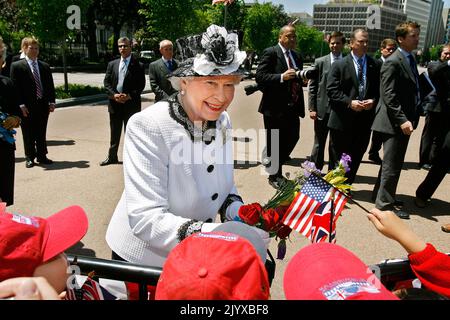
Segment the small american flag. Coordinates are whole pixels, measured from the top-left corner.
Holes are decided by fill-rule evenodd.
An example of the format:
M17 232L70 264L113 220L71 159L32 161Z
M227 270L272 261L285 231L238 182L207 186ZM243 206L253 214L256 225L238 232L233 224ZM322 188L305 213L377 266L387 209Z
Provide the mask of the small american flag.
M326 240L330 233L331 205L332 201L330 201L321 205L315 214L313 218L310 238L312 243L322 242ZM345 206L347 199L345 195L340 192L336 192L334 202L334 214L331 234L330 238L332 243L336 243L336 221L340 216Z
M301 188L299 193L288 209L284 219L282 222L289 227L307 237L309 237L311 233L311 229L314 215L321 205L321 204L326 202L330 199L332 187L319 177L312 174Z

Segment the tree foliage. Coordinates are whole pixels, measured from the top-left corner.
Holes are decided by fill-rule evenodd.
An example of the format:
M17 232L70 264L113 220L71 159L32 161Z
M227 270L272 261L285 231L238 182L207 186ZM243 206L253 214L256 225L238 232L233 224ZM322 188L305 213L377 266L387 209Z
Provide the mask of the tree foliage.
M255 50L257 53L261 53L266 48L277 43L279 29L288 23L289 18L284 11L284 7L281 5L276 6L271 3L267 3L261 4L257 3L247 10L247 14L244 23L244 43L247 48Z
M191 34L201 32L204 24L200 21L199 17L205 16L198 10L205 10L204 5L210 1L186 0L140 0L142 7L139 12L145 18L146 24L145 30L147 34L147 37L151 38L155 41L159 41L163 39L167 39L174 41L178 38Z
M329 53L329 48L327 42L324 41L324 34L320 31L314 28L306 26L306 25L301 23L296 25L297 45L297 51L301 53L303 57L307 60L312 60L316 57Z
M83 13L92 0L16 0L16 4L22 15L28 19L31 33L37 37L42 42L55 41L64 42L69 33L71 33L66 24L69 16L67 12L67 8L72 5L78 5ZM84 18L82 14L80 18Z
M142 21L138 13L141 7L141 1L137 0L94 0L91 8L94 12L95 18L99 23L109 28L112 28L114 36L113 42L116 43L120 36L120 31L125 24L132 29L136 30L141 27ZM118 50L117 46L113 46L113 54L118 55ZM134 37L130 33L129 37Z
M236 0L227 6L221 3L214 5L209 5L209 14L211 18L211 23L213 23L220 26L224 26L225 21L227 30L242 30L247 11L244 0Z

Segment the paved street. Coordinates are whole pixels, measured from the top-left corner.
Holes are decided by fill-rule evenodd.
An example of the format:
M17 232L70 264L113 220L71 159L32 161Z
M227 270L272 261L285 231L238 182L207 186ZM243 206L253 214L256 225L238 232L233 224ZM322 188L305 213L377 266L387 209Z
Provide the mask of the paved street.
M110 251L104 239L107 226L123 189L122 165L113 165L102 168L97 164L106 157L109 143L109 130L107 106L104 103L57 109L50 117L47 136L49 149L49 157L56 162L50 166L38 166L26 170L21 133L20 129L17 136L15 205L9 208L11 211L41 216L47 216L69 205L77 204L84 208L89 216L90 224L88 233L79 245L72 249L72 252L104 258L110 258ZM419 127L414 133L411 139L398 189L399 199L406 202L405 209L412 214L411 220L406 221L419 235L442 251L450 252L450 235L439 230L441 224L450 222L450 175L447 176L433 198L432 206L420 210L413 205L414 191L426 175L426 171L417 169L419 141L423 126L423 118ZM377 263L386 258L398 258L406 255L403 249L396 243L383 237L377 233L362 210L353 204L349 204L337 224L337 243L352 251L368 264ZM243 86L250 83L246 81L237 88L235 99L229 110L235 129L243 129L236 133L235 160L257 160L261 151L260 147L251 149L254 144L264 147L264 141L253 141L259 137L246 130L263 128L262 116L257 111L259 101L261 96L259 92L249 96L245 95ZM236 166L235 175L236 185L245 202L259 202L263 204L274 194L274 190L267 184L267 177L258 162L249 162ZM365 161L361 166L355 184L355 197L361 205L369 209L374 206L370 201L370 195L379 167ZM293 174L300 169L300 164L310 153L313 140L312 120L306 118L301 120L301 138L293 154L293 161L285 170ZM283 299L282 281L284 269L291 256L309 242L300 235L292 234L291 241L287 245L287 255L284 261L277 261L276 277L272 286L272 299ZM97 75L87 78L84 74L79 77L75 74L68 77L74 83L98 82L100 86L103 80L103 75ZM143 106L148 108L153 102L153 94L145 94ZM270 251L276 256L276 242L272 240ZM59 81L55 74L55 83Z

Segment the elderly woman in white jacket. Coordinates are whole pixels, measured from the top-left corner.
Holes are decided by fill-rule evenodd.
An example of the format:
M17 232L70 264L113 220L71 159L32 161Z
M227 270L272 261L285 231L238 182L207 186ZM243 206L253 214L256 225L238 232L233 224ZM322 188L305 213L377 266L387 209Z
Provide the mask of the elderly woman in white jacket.
M218 224L214 222L219 211L223 220L235 220L242 202L237 192L233 177L233 160L230 118L226 111L234 96L235 86L241 81L242 73L239 68L246 55L239 50L237 34L227 32L224 28L213 25L204 34L176 40L183 60L178 69L170 75L172 82L180 92L134 115L128 122L124 147L124 176L125 188L108 227L106 238L115 259L154 266L162 266L169 252L182 240L193 233L212 231ZM268 245L269 235L260 229L248 227L258 231Z

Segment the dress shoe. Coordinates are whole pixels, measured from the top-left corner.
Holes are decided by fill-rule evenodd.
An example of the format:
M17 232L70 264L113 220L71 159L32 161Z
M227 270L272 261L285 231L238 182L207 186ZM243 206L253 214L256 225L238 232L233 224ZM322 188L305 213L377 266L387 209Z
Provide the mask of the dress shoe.
M444 224L446 225L443 225L442 224L441 229L443 232L450 233L450 224Z
M30 168L34 167L35 164L33 160L27 159L25 164L26 166L26 168Z
M37 162L40 164L46 164L48 165L53 163L53 161L52 160L47 158L42 158L44 159L37 159Z
M272 176L268 178L269 185L276 189L280 189L280 188L287 179L283 176L272 177Z
M368 158L370 161L378 165L381 165L382 164L382 160L378 154L370 154Z
M395 206L400 207L404 206L404 202L400 200L395 200L394 205Z
M409 219L410 217L410 216L407 212L400 210L393 210L393 211L399 218L404 219Z
M424 208L427 207L430 201L431 200L425 200L420 198L416 196L414 200L415 205L420 208Z
M101 162L100 165L100 166L104 166L112 164L118 164L119 162L117 158L116 159L112 158L109 158L108 156L108 158Z

